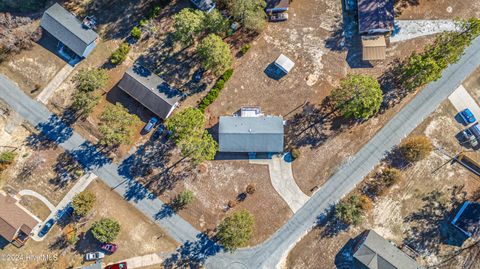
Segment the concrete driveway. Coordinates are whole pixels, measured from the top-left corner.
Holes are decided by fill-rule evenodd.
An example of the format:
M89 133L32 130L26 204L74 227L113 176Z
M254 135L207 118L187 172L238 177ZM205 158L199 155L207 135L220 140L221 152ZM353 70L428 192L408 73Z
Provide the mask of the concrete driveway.
M476 101L474 99L466 90L461 84L448 98L458 112L460 112L467 108L469 108L477 120L480 120L480 108ZM458 118L464 123L462 117Z
M296 183L292 172L291 163L284 160L283 155L279 154L274 156L270 159L250 159L250 163L255 164L259 164L268 165L271 182L274 188L277 192L288 205L294 213L298 211L308 200L310 197L303 193Z

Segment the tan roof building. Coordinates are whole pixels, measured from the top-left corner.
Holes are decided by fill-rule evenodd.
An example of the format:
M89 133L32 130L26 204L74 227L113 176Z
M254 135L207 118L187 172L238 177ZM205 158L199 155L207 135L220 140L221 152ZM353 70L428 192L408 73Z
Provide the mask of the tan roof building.
M377 36L362 36L362 59L365 61L384 60L386 57L386 41L384 36L383 35L379 35Z
M12 197L0 192L0 236L4 237L6 240L11 241L15 240L19 238L23 243L30 234L35 226L40 222L26 211L23 207L18 204L18 200Z

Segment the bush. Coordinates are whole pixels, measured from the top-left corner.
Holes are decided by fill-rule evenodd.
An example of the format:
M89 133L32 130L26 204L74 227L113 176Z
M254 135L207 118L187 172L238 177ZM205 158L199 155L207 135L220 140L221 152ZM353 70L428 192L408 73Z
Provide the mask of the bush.
M132 38L137 39L137 40L141 38L142 32L139 27L134 26L136 27L133 27L130 33L132 37Z
M130 50L130 47L128 43L122 43L112 54L110 58L110 62L115 65L121 64L126 58Z
M224 247L228 251L233 251L240 247L245 246L250 239L253 231L253 225L254 223L253 216L245 209L226 217L220 224L218 228L217 236L220 242Z
M373 208L373 204L371 199L367 196L366 195L363 195L359 196L360 207L365 211L371 210Z
M199 108L203 113L207 107L216 100L216 99L221 91L224 87L226 82L230 79L233 74L233 69L227 69L223 74L217 81L210 91L206 96L201 102L199 105Z
M116 220L108 218L103 218L98 221L95 222L92 227L92 233L95 239L102 243L109 243L114 241L117 237L120 231L121 226L120 225Z
M7 152L2 152L0 155L0 164L11 164L14 160L16 156L16 153L12 151L5 151Z
M419 161L427 157L429 153L434 149L429 139L425 136L411 136L404 141L400 144L399 149L401 153L404 157L406 161L410 162L414 162Z
M187 189L178 194L174 201L175 207L182 208L183 208L192 202L195 198L195 197L193 192Z
M160 7L162 6L156 5L150 10L150 11L147 17L148 19L152 19L156 17L160 14L162 8Z
M363 211L360 199L358 196L352 195L348 200L339 202L335 209L335 216L343 222L349 225L356 225L360 224L363 220Z
M139 26L142 27L147 25L148 21L147 19L141 19L139 22Z
M299 149L295 148L294 147L291 151L291 155L293 159L294 160L300 157L300 153L301 154Z
M79 216L85 216L92 210L96 200L96 197L93 192L86 190L84 190L73 197L72 204L73 209L74 207L74 213Z
M227 205L228 205L229 208L232 208L236 206L237 204L238 203L234 200L229 200Z
M246 189L246 193L250 194L251 195L255 193L256 189L254 185L252 184L248 184L250 185L247 185Z
M390 187L399 182L402 180L403 176L401 171L395 168L389 167L387 168L385 168L379 176L379 178L385 186Z
M242 54L245 54L250 50L251 46L250 44L246 44L242 46L240 50Z

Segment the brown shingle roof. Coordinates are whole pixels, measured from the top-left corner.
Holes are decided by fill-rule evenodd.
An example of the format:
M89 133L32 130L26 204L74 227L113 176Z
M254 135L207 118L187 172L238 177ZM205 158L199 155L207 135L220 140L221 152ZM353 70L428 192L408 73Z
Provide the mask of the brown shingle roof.
M16 234L19 229L26 234L29 234L32 230L38 223L36 219L29 215L24 209L20 207L16 204L17 200L7 195L0 193L0 236L1 236L8 240L13 240Z
M367 36L369 37L366 36L362 37L362 56L363 60L369 61L372 60L384 60L386 57L386 44L385 37L383 36L373 36L375 37Z

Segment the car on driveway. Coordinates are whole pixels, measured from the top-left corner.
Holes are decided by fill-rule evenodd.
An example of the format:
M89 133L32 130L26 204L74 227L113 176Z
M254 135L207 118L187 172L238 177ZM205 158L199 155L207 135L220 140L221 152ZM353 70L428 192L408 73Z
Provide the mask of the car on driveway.
M103 243L100 248L103 250L107 251L111 253L114 253L117 249L117 245L112 243Z
M38 234L39 237L42 237L46 235L49 231L55 222L56 221L52 218L48 220Z
M466 108L460 112L461 117L462 117L466 124L470 124L475 122L476 120L476 119L473 114L470 110L471 109Z
M125 262L120 262L122 263L118 263L106 266L104 269L127 269L127 263Z
M158 122L158 119L154 117L152 117L149 121L144 128L144 130L146 133L150 132L153 128Z
M288 20L288 13L284 12L285 13L273 13L268 15L268 20L271 22L277 22L284 21Z
M478 141L477 139L470 129L464 129L466 130L462 131L462 135L464 139L464 143L468 143L472 148L474 148L478 146ZM475 126L476 128L476 125Z
M85 260L87 261L91 261L95 260L102 259L105 257L105 254L101 252L92 252L85 254Z

